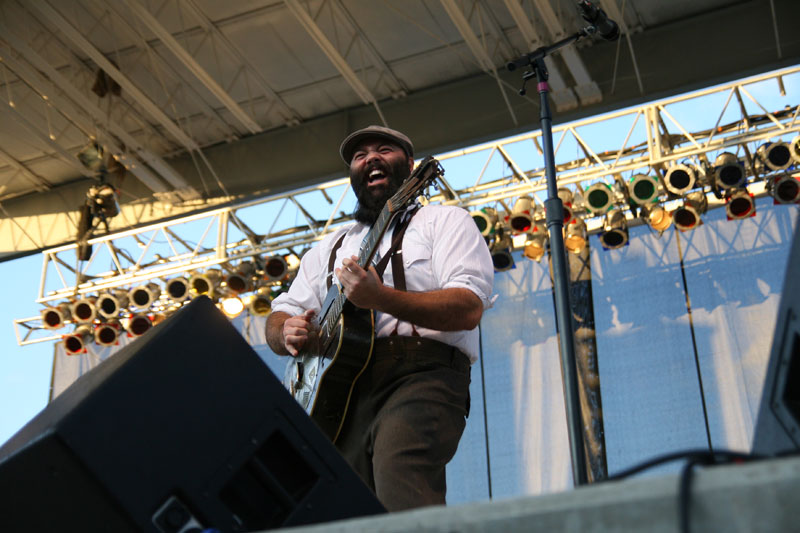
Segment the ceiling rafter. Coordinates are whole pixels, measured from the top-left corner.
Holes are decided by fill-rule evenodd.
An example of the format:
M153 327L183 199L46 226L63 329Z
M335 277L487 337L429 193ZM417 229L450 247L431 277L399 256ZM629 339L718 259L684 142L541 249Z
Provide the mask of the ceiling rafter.
M171 185L178 190L183 199L198 198L199 194L167 163L162 159L143 146L116 121L108 121L105 113L88 99L83 93L79 91L58 71L13 32L0 23L0 30L8 42L26 61L45 74L56 87L92 117L95 122L95 128L102 131L106 129L102 125L108 126L108 131L119 139L127 148L131 150L157 172ZM49 91L49 98L58 98L57 91ZM149 186L155 192L160 192L157 185Z
M299 0L283 0L286 6L333 64L364 104L371 104L376 110L384 125L388 124L379 106L376 98L346 61L304 8L300 4Z
M118 4L124 4L144 22L147 26L174 55L228 110L251 134L260 133L262 129L217 82L213 78L194 58L187 50L183 48L171 34L160 24L156 18L152 15L136 0L113 0Z
M35 9L58 29L62 32L125 90L129 95L188 151L199 151L200 147L195 140L188 135L152 101L126 76L112 63L69 22L62 15L46 2L33 2L27 6Z
M270 104L278 107L287 126L297 125L302 119L296 111L290 107L272 87L268 81L248 60L238 46L229 39L206 15L193 0L184 0L182 6L189 9L206 32L219 43L223 45L240 63L246 70L263 92Z
M515 112L509 101L496 69L492 60L471 27L466 17L454 0L440 0L446 12L483 70L493 76L498 83L498 87L514 124L518 123Z

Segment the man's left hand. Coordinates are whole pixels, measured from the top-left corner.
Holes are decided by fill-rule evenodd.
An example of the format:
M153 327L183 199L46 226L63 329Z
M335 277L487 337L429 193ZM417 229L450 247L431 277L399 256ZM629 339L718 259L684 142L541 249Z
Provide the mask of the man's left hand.
M342 285L345 295L351 303L358 307L365 309L377 309L379 305L382 293L385 288L373 265L366 270L359 266L357 256L351 256L351 258L345 258L342 263L342 267L335 270L336 275Z

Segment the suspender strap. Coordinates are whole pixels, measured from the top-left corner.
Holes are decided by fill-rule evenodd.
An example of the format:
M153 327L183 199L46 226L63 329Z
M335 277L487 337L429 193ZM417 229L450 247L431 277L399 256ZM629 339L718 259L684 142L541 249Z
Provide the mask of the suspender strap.
M342 246L343 241L347 233L348 232L344 232L334 245L330 254L327 275L326 279L327 283L327 288L329 291L332 285L333 269L338 249Z

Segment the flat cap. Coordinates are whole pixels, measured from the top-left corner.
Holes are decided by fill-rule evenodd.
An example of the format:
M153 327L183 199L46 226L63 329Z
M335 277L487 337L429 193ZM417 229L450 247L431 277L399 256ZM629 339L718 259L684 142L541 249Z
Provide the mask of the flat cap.
M372 125L356 131L347 136L342 143L340 147L340 154L345 163L349 166L351 162L355 149L360 142L368 138L380 138L388 140L398 145L405 151L407 155L413 157L413 146L409 138L405 134L387 127Z

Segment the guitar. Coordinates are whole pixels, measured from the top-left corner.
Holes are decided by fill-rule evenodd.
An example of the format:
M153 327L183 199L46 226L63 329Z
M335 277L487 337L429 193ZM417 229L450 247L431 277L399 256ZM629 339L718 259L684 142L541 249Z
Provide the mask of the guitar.
M335 282L328 291L319 315L319 353L309 353L303 352L289 361L284 374L284 385L333 443L338 438L347 412L355 383L371 359L374 340L374 314L372 310L357 308L349 301ZM387 229L395 218L421 194L423 190L445 172L435 158L428 156L418 165L393 196L389 199L360 245L357 263L364 269L370 264Z

